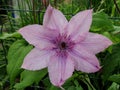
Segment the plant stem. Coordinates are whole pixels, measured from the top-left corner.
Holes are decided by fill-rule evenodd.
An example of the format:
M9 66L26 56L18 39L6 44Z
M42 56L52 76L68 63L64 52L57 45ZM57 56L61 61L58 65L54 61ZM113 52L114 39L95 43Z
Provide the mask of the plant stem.
M33 23L36 23L36 17L35 6L35 2L36 1L32 0L33 6L33 16L34 20L33 18Z
M92 85L88 76L87 74L84 78L84 79L81 80L87 85L90 90L96 90L93 85Z
M21 22L22 26L24 26L24 22L23 19L24 21L22 14L22 12L18 12L20 13ZM17 1L18 5L18 9L22 9L20 7L20 1L19 0Z
M101 3L98 7L96 11L96 12L100 10L101 6L104 4L105 0L101 0L101 2L99 3Z
M1 26L0 33L2 36L3 28L3 24Z
M7 63L6 51L3 41L4 40L1 40L1 44L3 49L5 60L7 65Z
M115 5L118 12L120 13L120 9L117 4L116 0L113 0Z
M92 7L92 0L89 0L89 9L93 8Z
M4 53L4 55L6 63L7 64L6 52L2 39L1 41L0 39L1 43ZM3 23L0 30L1 35L3 31Z

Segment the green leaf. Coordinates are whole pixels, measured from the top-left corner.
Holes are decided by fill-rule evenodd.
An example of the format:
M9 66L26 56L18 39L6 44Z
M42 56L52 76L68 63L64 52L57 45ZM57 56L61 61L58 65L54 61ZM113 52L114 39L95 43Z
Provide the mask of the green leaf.
M96 90L94 86L92 84L87 74L85 79L85 77L81 80L87 85L88 89L89 90Z
M4 34L0 35L0 39L3 40L8 38L11 37L21 38L21 35L17 32L15 32L10 34L8 33L2 33Z
M77 80L74 80L74 84L76 85L75 89L76 87L76 90L83 90L83 89Z
M103 12L96 12L98 13L94 13L93 18L91 29L91 31L96 32L97 31L98 32L99 31L101 33L106 31L110 31L114 29L113 26L113 25L110 19L107 18L109 18L108 15Z
M50 88L51 87L51 83L49 77L47 77L42 80L42 81L45 87Z
M25 90L23 89L33 84L34 83L38 83L47 73L47 69L43 69L39 71L34 71L24 70L21 74L21 79L20 83L15 84L14 88L17 90L23 90L21 89Z
M76 86L71 86L66 90L82 90L84 89L80 86L74 87Z
M120 42L120 26L114 26L114 30L115 29L112 33L113 34L116 41Z
M76 90L75 86L71 86L66 90Z
M47 90L61 90L61 89L55 86L51 85L51 87Z
M12 86L13 85L16 77L19 73L20 75L20 72L23 70L19 67L21 67L21 65L23 62L24 57L30 52L33 47L29 45L23 40L19 40L17 41L11 45L10 50L9 48L7 59L8 59L7 72L10 78L10 82Z
M116 34L118 33L119 35L120 31L120 26L114 26L115 30L113 33Z
M76 90L82 90L84 89L80 86L76 87Z
M114 82L112 84L107 90L119 90L120 85Z
M109 54L105 57L107 58L104 58L102 72L102 77L104 80L105 82L109 77L109 76L113 74L114 73L117 73L120 69L120 65L119 67L120 63L120 43L119 43L115 45L113 45L112 49L112 53L107 53ZM115 72L115 71L116 71L117 72Z
M119 84L120 84L120 74L116 74L111 76L110 76L108 80L115 82Z

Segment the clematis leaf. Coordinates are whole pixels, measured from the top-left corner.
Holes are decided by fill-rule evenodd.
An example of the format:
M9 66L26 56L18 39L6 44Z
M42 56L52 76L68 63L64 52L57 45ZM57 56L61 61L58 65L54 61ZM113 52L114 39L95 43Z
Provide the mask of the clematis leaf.
M82 86L81 86L77 80L74 80L74 83L76 87L75 86L75 90L83 90Z
M8 59L7 72L9 76L11 85L13 85L16 77L22 70L21 67L22 62L23 64L23 60L24 58L33 47L29 45L23 40L19 40L14 43L13 44L12 46L11 44L10 50L9 48L7 59Z
M33 83L37 83L47 74L47 70L45 69L43 69L39 71L34 71L24 70L21 74L21 82L16 84L15 84L14 88L17 90L23 90L21 89L25 90L23 89L26 88L28 86L32 85Z
M120 84L120 74L116 74L111 76L110 76L108 80L115 82L119 84Z
M76 90L75 86L71 86L67 89L70 90ZM81 90L81 89L80 88L80 90Z
M114 82L112 84L107 90L119 90L120 85Z
M50 86L51 88L51 84L49 78L50 77L46 77L46 78L42 80L43 83L46 88L47 86L47 90L49 90Z
M118 42L120 42L120 26L114 26L115 30L113 31L114 39Z
M61 89L55 86L51 85L50 89L47 90L61 90Z
M104 81L106 81L109 77L110 76L113 74L114 70L119 71L120 69L120 65L119 67L120 63L120 43L117 44L112 47L112 53L109 53L104 60L103 65L102 73Z
M114 30L112 29L114 28L112 23L110 19L107 18L109 18L108 15L103 12L98 12L93 14L93 19L91 29L91 31L96 32L101 32Z
M10 34L8 33L4 33L1 35L0 36L0 40L2 40L6 39L10 37L21 38L21 35L17 32L15 32Z
M76 86L71 86L66 90L83 90L83 88L81 86L75 87Z

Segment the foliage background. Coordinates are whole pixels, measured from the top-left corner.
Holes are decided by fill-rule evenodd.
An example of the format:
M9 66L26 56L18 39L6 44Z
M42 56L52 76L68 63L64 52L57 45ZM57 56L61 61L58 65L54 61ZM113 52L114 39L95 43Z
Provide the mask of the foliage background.
M18 32L17 34L17 30L22 27L29 24L42 24L43 16L47 6L49 2L50 3L56 8L60 10L64 13L68 20L74 15L78 12L84 10L92 8L94 12L93 15L93 20L92 25L90 31L93 32L102 34L106 36L113 41L113 45L104 51L96 55L99 58L102 68L99 72L90 74L88 74L81 72L75 71L72 77L66 81L66 83L62 86L67 90L119 90L120 88L120 0L13 0L13 2L10 0L1 0L0 3L0 90L10 90L8 89L15 90L61 90L50 83L47 71L47 69L45 69L38 71L30 71L21 69L20 67L26 54L33 48L33 46L29 45L22 37Z

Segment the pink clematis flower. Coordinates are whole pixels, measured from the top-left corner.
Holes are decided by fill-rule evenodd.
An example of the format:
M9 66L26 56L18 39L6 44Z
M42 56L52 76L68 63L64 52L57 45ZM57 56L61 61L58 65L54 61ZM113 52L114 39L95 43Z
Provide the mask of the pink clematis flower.
M26 26L20 29L19 31L25 39L26 40L31 44L35 46L33 50L24 58L24 61L22 65L22 68L30 70L39 70L48 67L48 69L50 80L53 85L61 87L64 84L65 80L69 78L72 74L74 70L82 71L83 72L90 73L97 72L101 68L98 60L95 55L101 51L102 51L110 45L113 43L107 38L99 34L97 34L89 32L90 27L92 20L92 10L87 10L80 12L71 18L72 19L68 22L63 14L58 10L57 10L49 5L44 16L43 25L36 25L38 24L30 25Z

